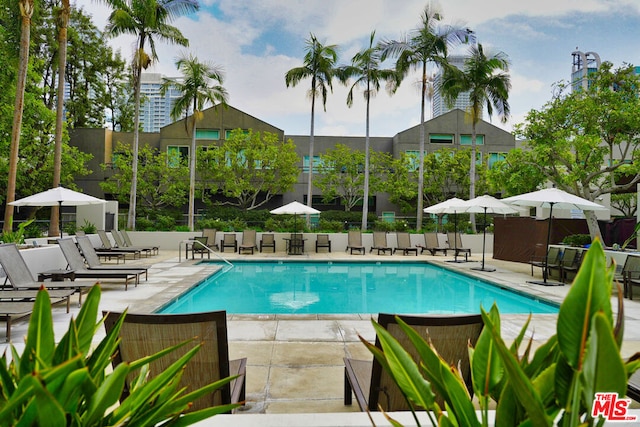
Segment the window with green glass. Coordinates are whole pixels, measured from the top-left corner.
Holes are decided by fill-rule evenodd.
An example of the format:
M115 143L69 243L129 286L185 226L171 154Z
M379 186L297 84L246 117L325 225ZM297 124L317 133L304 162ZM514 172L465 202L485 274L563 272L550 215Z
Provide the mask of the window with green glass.
M499 161L502 161L506 159L506 153L489 153L488 165L491 169L495 163Z
M429 137L429 142L432 144L452 144L454 141L454 135L452 134L430 134Z
M219 140L220 138L220 131L217 129L196 129L196 140Z
M189 157L189 146L167 146L167 161L169 167L177 167L181 161L187 161Z
M321 162L321 158L318 156L314 156L313 159L313 173L319 173L320 169ZM309 173L309 166L310 162L309 160L309 156L304 156L303 161L303 172Z
M227 129L229 130L225 130L225 139L229 139L231 135L231 134L235 129ZM244 134L248 134L249 132L249 130L244 129L242 130Z
M419 150L408 150L404 152L407 156L409 160L409 165L408 169L410 172L414 172L418 170L419 166Z
M472 135L460 135L460 145L472 145ZM484 135L476 135L476 145L484 145Z

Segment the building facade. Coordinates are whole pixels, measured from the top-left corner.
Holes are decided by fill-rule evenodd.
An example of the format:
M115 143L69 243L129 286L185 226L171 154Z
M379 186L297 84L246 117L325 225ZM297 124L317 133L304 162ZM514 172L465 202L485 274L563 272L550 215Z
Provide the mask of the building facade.
M309 135L286 135L284 131L257 118L232 107L214 106L204 111L196 133L197 145L214 145L227 137L232 130L237 129L272 132L284 139L291 139L294 143L299 160L299 178L292 190L273 199L272 206L276 206L296 200L306 202L309 158ZM117 142L132 144L133 133L116 132L106 129L73 129L70 135L72 144L94 156L88 167L95 172L90 175L77 180L77 184L86 192L98 197L107 197L98 184L114 173L107 167L104 171L100 164L109 165L112 161L114 149ZM457 109L425 122L426 137L425 152L433 152L446 147L462 149L471 145L471 124L462 110ZM187 158L190 154L191 137L186 131L183 119L163 127L156 133L140 133L140 144L145 144L164 152L176 151ZM489 157L490 163L504 158L508 152L516 146L515 136L483 120L476 124L478 152ZM403 153L418 154L420 124L389 137L370 137L371 149L391 154L395 158L399 158ZM364 150L365 136L327 136L315 135L314 140L314 155L318 157L339 143L355 149ZM375 194L369 210L380 216L384 212L399 212L396 206L390 203L386 194ZM342 208L336 205L323 205L321 191L314 189L313 205L321 210Z
M171 112L174 100L182 95L181 91L177 90L175 86L170 86L164 95L162 94L161 87L164 81L165 76L157 73L141 73L141 93L140 118L141 127L144 132L159 132L162 127L172 123ZM179 81L180 78L168 78L171 80Z

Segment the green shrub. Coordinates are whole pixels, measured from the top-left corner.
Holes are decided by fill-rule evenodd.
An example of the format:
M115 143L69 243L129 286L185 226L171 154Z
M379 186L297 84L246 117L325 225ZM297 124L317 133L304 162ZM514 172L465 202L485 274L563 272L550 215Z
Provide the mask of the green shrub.
M621 286L617 283L618 313L614 319L611 301L615 265L608 266L600 240L595 240L586 254L580 269L559 310L556 328L557 333L534 351L531 338L525 343L531 315L510 347L505 344L500 328L500 315L495 303L489 312L480 308L485 326L474 348L469 349L473 388L480 410L480 421L459 370L450 361L441 359L434 348L399 319L399 324L420 355L420 360L416 363L397 340L373 320L373 324L381 344L382 351L361 337L362 341L396 382L414 408L426 408L433 425L454 426L490 426L488 412L490 407L495 407L496 415L495 426L565 426L569 427L601 425L603 420L595 420L590 416L596 392L613 392L625 397L628 379L640 366L640 352L624 362L620 356L624 327L624 306ZM435 400L433 389L437 389L446 403L442 409Z
M328 220L320 218L318 225L318 230L324 232L340 233L340 232L344 231L344 223L340 221L336 221Z
M227 378L185 395L179 383L183 368L198 350L198 345L150 381L146 375L149 363L182 346L181 344L140 360L120 364L110 372L106 373L119 342L118 338L124 315L98 345L92 346L93 337L103 325L98 319L100 287L96 285L90 291L77 317L71 319L68 330L57 345L55 341L50 300L46 290L39 291L30 320L24 349L21 356L14 346L10 346L10 362L6 352L0 359L0 425L13 426L22 425L75 426L122 425L132 426L175 425L188 425L239 406L229 405L209 408L185 414L192 401L205 394L215 391L234 378ZM130 382L136 385L120 404L116 405L123 391L127 376L139 369L141 373Z
M148 231L155 231L156 229L155 221L152 220L145 217L138 217L136 220L136 228L137 230Z
M220 231L231 231L231 230L227 222L218 218L215 219L211 218L208 218L201 220L196 223L196 229L202 230L203 229L214 229Z
M155 222L155 230L168 231L175 229L176 223L175 219L171 216L167 215L157 215Z
M34 222L31 223L24 227L24 237L27 238L37 238L42 237L44 233L47 230L41 224Z
M374 231L384 231L388 232L391 231L395 231L395 222L391 222L380 220L378 220L373 223L373 227L372 227Z
M33 219L23 222L18 225L18 230L0 233L0 240L5 243L13 243L20 244L24 243L25 231L26 227L30 226L30 225L34 220ZM11 229L12 224L9 224Z
M572 235L565 236L562 242L563 244L576 247L582 247L591 243L591 236L588 234L576 234Z
M92 223L85 219L84 221L84 225L79 228L86 234L93 234L97 233L97 227Z

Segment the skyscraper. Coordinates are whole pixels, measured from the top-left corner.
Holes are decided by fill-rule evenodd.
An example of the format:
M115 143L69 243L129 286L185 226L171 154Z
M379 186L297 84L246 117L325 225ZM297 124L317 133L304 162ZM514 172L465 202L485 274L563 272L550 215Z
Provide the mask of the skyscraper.
M587 52L585 53L577 50L572 53L572 68L571 79L572 91L585 90L589 87L589 82L588 75L599 70L601 63L599 55L594 52Z
M440 92L439 88L442 82L443 74L441 68L435 75L433 79L433 96L431 104L432 110L432 118L435 118L455 109L459 109L465 111L467 111L470 106L469 93L465 92L460 94L451 107L449 107ZM465 61L468 57L460 55L452 55L447 58L450 64L456 66L458 69L463 70Z
M174 87L170 87L168 91L163 96L160 91L164 76L158 73L142 73L141 78L141 92L140 121L143 132L159 132L160 128L173 122L170 115L174 99L180 97L181 93ZM169 78L177 81L181 78Z

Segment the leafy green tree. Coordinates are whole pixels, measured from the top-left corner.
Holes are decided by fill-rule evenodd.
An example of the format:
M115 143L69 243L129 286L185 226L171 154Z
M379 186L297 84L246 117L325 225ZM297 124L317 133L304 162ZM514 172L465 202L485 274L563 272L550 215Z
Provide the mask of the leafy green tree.
M202 118L204 108L208 105L218 102L225 105L228 97L227 91L222 85L224 79L222 69L212 63L200 62L193 56L184 55L176 61L177 68L182 72L184 80L180 81L165 79L161 88L163 95L172 87L177 88L182 94L179 98L175 99L171 111L171 117L175 120L183 114L185 115L184 123L188 133L191 134L191 147L189 159L189 166L190 174L189 183L188 226L190 231L194 230L196 166L196 134L197 122Z
M544 184L545 177L539 168L534 164L533 153L529 151L520 149L515 149L508 152L504 160L496 162L487 174L490 190L493 193L501 193L503 197L507 197L534 191Z
M366 193L365 186L366 178L365 167L366 157L363 151L353 149L343 144L337 144L333 149L328 149L320 158L319 172L314 183L322 192L325 201L328 202L338 197L342 200L345 207L345 211L349 211L361 202L364 204L365 194L370 194L381 190L381 186L386 168L390 161L390 156L386 153L370 152L370 193Z
M143 69L147 69L158 56L155 48L156 40L162 40L167 42L184 46L188 46L188 41L177 28L168 24L173 20L183 14L194 12L199 8L197 0L101 0L108 6L112 8L105 33L109 36L115 37L126 34L135 35L137 39L133 62L134 124L132 167L132 174L127 227L135 230L136 202L138 179L139 128L141 74ZM145 51L148 42L151 52Z
M517 127L517 134L527 140L526 147L532 152L526 164L539 170L542 175L557 187L572 194L594 201L603 194L629 191L640 182L640 113L640 83L634 73L633 67L627 66L613 70L611 63L603 63L599 72L590 75L590 86L587 90L567 92L568 86L559 85L555 96L539 111L533 110L528 113L525 123ZM592 239L601 234L594 211L586 211L585 214ZM616 173L622 169L627 176L626 180L616 181Z
M295 86L304 79L311 78L311 86L309 92L309 96L311 99L311 114L309 148L309 161L308 178L307 201L308 206L312 206L314 157L314 136L315 114L315 101L317 97L321 97L324 110L326 111L327 88L332 91L332 81L336 73L336 64L338 56L336 45L322 45L312 33L306 43L306 51L303 65L292 69L287 72L285 76L286 87Z
M461 93L468 93L470 106L467 112L472 124L469 196L470 200L476 197L476 160L477 147L476 143L477 133L477 123L481 120L483 108L485 107L490 118L495 108L502 121L506 122L510 113L508 98L511 87L508 58L503 52L491 53L486 53L482 45L478 44L469 48L469 57L465 60L464 69L461 70L454 66L445 67L441 90L446 100L452 105ZM476 232L475 216L471 214L472 232Z
M202 147L197 165L203 192L203 201L206 197L206 193L222 195L226 200L220 204L228 204L247 210L253 210L263 205L276 195L291 191L298 178L299 170L297 166L299 160L292 140L283 141L276 134L269 132L245 132L240 129L233 130L229 137L216 146Z
M15 201L16 181L18 166L19 149L24 103L25 91L29 60L30 34L31 20L34 10L34 0L18 0L18 6L20 11L21 19L20 54L16 88L16 92L13 115L9 161L7 184L6 199L3 232L7 232L12 231L8 228L12 223L14 207L8 203Z
M350 108L353 104L353 98L354 90L358 87L363 88L363 92L366 105L366 124L364 174L364 179L363 208L361 230L367 230L368 202L370 191L370 108L371 98L375 96L379 90L381 82L386 82L388 91L394 93L399 83L399 75L394 69L380 69L381 55L379 46L374 46L375 31L371 31L369 46L354 55L350 66L342 67L339 71L339 76L342 81L352 78L355 80L348 93L347 100L347 104Z
M137 189L142 213L154 212L169 207L182 207L187 199L188 186L187 182L189 171L185 161L179 158L177 153L171 155L143 145L139 151L140 166L139 171L140 184ZM100 184L105 193L112 194L120 203L126 203L129 199L130 184L133 175L131 158L133 149L128 145L118 143L116 147L113 164L114 174ZM103 169L107 169L107 165L102 165Z
M425 142L425 104L430 85L428 71L428 64L438 67L446 63L448 47L453 44L467 41L471 33L470 29L446 25L441 25L442 15L436 3L429 3L425 8L421 18L421 24L409 33L404 39L396 41L386 41L382 43L382 58L383 62L388 56L397 58L396 69L404 77L412 70L421 70L421 113L420 124L418 190L416 194L422 194L424 186L423 173ZM418 197L416 213L417 229L421 229L423 214L423 200Z
M98 101L109 113L106 121L111 124L112 129L116 131L127 132L133 132L134 120L134 112L132 95L129 89L130 82L126 75L126 63L118 51L112 57L108 58L105 64L105 75L103 76L104 88L103 92L98 94Z

